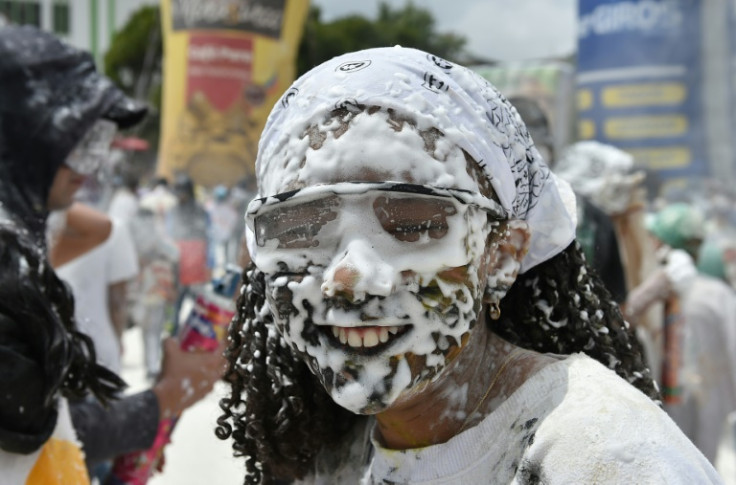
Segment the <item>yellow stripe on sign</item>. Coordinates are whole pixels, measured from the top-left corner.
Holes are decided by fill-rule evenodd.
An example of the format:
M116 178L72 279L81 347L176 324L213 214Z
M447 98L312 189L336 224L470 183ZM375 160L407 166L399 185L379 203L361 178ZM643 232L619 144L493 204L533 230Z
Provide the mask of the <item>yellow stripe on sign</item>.
M578 121L578 139L585 140L594 138L596 133L595 125L594 121L587 119L582 119Z
M590 89L579 89L577 92L577 107L578 111L583 111L587 110L591 108L593 104L593 95Z
M675 137L684 135L688 129L688 119L682 115L653 115L649 116L612 117L605 121L603 129L606 137L613 140L624 140L658 138Z
M685 146L674 146L670 147L666 147L631 149L625 150L633 156L638 165L654 170L661 169L667 169L682 168L688 166L692 163L692 153L689 147Z
M686 98L687 92L686 86L680 83L647 83L643 84L636 84L613 86L607 87L602 90L601 98L603 106L609 108L639 107L654 106L674 106L682 104Z

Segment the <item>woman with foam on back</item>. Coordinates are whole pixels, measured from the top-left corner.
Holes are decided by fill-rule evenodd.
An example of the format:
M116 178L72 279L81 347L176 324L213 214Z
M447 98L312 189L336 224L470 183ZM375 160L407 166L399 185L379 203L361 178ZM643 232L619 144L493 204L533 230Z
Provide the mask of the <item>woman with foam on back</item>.
M296 81L271 114L260 143L257 170L260 195L247 208L249 247L253 263L247 270L228 349L231 395L223 400L218 436L233 437L235 452L246 457L246 484L281 480L314 483L670 483L719 483L716 472L657 406L658 393L631 332L601 282L589 274L574 236L574 195L547 169L514 108L486 81L466 69L420 51L397 47L360 51L330 60Z

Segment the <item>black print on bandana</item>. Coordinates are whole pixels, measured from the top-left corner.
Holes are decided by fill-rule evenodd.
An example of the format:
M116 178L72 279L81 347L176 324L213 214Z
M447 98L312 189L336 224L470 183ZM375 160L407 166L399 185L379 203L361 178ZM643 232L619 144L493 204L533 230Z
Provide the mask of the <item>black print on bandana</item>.
M297 95L299 91L298 88L291 88L290 90L286 92L282 98L281 103L283 108L287 108L292 98Z
M431 91L436 92L434 93L446 92L450 89L447 83L443 81L433 74L427 71L424 75L424 82L422 86Z
M439 57L432 55L428 55L427 58L436 66L443 70L448 71L454 67L455 66L451 63Z
M545 182L549 177L549 170L543 170L539 166L537 170L532 170L530 161L525 158L521 158L513 162L511 166L512 173L514 173L517 181L517 194L513 204L513 209L516 214L525 216L537 203Z
M356 72L363 69L367 67L371 64L371 60L366 60L362 61L351 61L340 64L335 70L339 72L343 72L347 73Z
M512 204L512 212L519 217L525 217L528 213L537 203L543 187L550 175L548 167L540 165L530 151L532 144L531 138L526 130L513 131L508 142L499 146L511 163L510 167L516 181L516 196ZM506 132L506 126L514 126L514 121L510 119L511 111L503 109L499 106L494 106L497 98L502 103L507 103L506 99L494 89L491 89L496 98L485 98L489 105L493 106L490 111L486 111L486 119L501 133ZM519 158L516 154L520 146L524 148L525 155Z
M343 109L351 113L357 113L363 110L364 106L360 104L357 100L353 99L347 99L339 102L335 104L334 109Z

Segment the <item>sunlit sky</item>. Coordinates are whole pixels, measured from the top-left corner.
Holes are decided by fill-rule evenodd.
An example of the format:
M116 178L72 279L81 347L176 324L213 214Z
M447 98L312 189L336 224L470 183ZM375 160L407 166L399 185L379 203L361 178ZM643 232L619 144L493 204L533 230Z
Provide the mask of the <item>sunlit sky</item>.
M573 52L576 44L576 30L577 0L414 0L415 5L428 9L434 16L438 32L451 32L464 35L467 40L466 49L480 57L499 60L516 60L563 56ZM368 18L376 18L380 0L311 0L312 5L322 7L322 21L328 21L350 14L360 14ZM404 5L404 0L388 0L389 4L398 8Z

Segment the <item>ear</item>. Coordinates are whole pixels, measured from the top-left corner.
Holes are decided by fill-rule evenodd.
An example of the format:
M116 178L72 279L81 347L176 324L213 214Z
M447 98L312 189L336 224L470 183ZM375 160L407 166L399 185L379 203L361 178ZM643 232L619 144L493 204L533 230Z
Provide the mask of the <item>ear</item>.
M495 254L489 254L490 262L486 274L484 298L484 303L493 304L498 304L518 276L522 260L529 250L531 230L525 220L511 220L506 223L506 227L496 244L491 245L488 250Z

